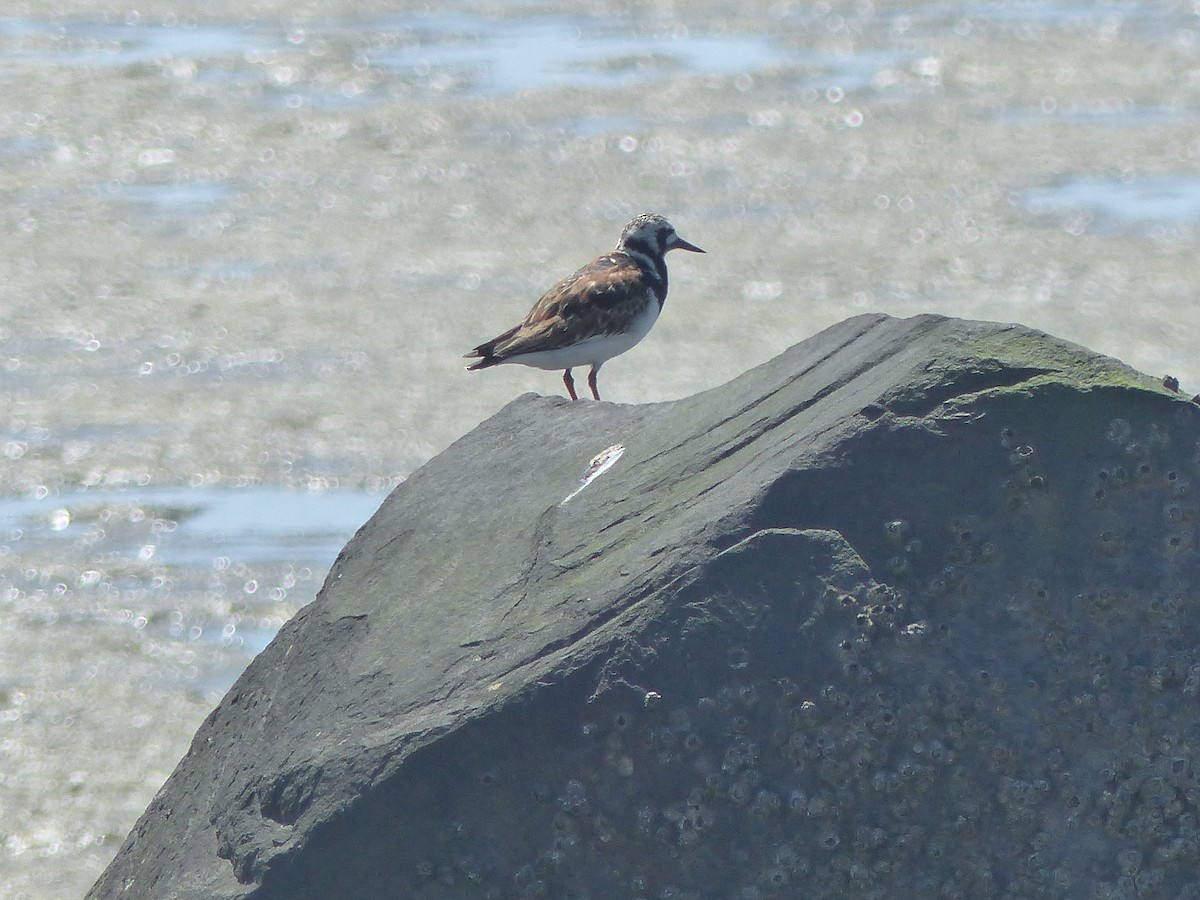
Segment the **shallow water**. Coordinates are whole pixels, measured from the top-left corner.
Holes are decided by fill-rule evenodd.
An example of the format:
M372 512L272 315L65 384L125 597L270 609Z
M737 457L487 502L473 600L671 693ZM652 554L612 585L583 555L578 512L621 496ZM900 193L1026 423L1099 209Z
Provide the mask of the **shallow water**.
M20 551L58 557L84 545L90 553L102 552L107 558L150 560L174 567L209 566L225 558L221 552L234 549L238 560L249 562L274 562L300 558L322 570L329 566L350 535L376 510L385 496L345 491L292 491L269 487L219 488L189 487L147 488L118 491L79 491L0 499L0 551L8 555Z
M0 16L0 313L0 883L10 897L79 896L100 872L222 692L289 615L314 596L337 550L402 477L521 391L560 392L558 375L513 367L464 374L461 353L513 323L552 281L613 244L623 222L640 211L661 211L708 254L671 260L671 299L650 338L604 368L601 389L616 403L673 399L723 382L848 314L874 310L1024 321L1200 390L1200 370L1187 337L1198 330L1195 263L1200 226L1200 17L1190 4L1137 2L693 3L685 9L610 2L582 12L564 4L450 3L431 10L380 3L218 3L189 18L165 0L126 6L21 0Z
M1056 185L1028 190L1025 197L1027 208L1032 214L1058 218L1066 216L1076 217L1077 227L1090 227L1108 232L1125 231L1136 236L1139 231L1152 238L1193 229L1200 223L1200 174L1189 176L1176 175L1138 178L1098 178L1080 177L1067 179Z
M246 64L274 61L298 45L342 43L365 64L385 67L432 91L494 95L564 86L605 89L645 85L681 74L734 75L777 67L832 65L853 75L853 59L831 59L761 34L696 34L683 24L661 25L649 31L630 33L637 20L631 15L616 17L555 13L502 20L465 11L391 16L353 21L316 21L301 29L282 30L268 26L200 24L194 20L147 23L139 18L127 25L75 19L59 24L21 19L0 19L0 34L15 62L67 67L126 66L183 58L199 61L241 56ZM227 83L251 76L252 68L235 65L218 76ZM385 103L387 92L372 92L370 99ZM276 78L282 84L289 80L282 71ZM865 61L858 66L866 72L872 63Z
M222 693L293 612L309 600L344 543L382 502L382 496L346 492L306 493L261 488L235 489L176 488L55 494L0 501L0 558L6 562L2 601L14 627L90 629L96 639L120 639L129 630L167 642L191 646L187 669L172 673L179 687L203 694ZM22 686L14 671L0 670L0 691Z

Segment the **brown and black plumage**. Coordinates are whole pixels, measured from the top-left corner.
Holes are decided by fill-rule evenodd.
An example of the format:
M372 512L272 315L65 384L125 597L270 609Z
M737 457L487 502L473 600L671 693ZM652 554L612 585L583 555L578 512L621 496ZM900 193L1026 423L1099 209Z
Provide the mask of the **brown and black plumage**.
M521 323L471 350L465 357L479 360L468 367L469 371L509 363L564 370L563 381L573 401L578 399L570 369L590 364L588 383L594 398L599 400L596 375L605 361L633 347L649 332L664 305L669 284L664 254L674 249L705 252L677 236L674 228L662 215L640 215L625 226L614 251L594 260L555 285L541 297Z

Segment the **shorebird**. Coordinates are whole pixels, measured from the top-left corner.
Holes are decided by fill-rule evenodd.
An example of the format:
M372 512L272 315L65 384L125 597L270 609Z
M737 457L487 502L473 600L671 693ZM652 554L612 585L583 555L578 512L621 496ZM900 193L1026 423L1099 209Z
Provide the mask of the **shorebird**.
M589 364L588 384L595 400L600 400L596 377L604 362L632 348L650 331L661 311L669 289L665 256L671 249L705 252L677 235L675 228L661 215L643 214L627 223L614 250L585 265L544 293L521 323L471 350L465 357L479 360L466 368L473 371L511 362L548 370L563 369L563 381L572 400L578 400L571 368Z

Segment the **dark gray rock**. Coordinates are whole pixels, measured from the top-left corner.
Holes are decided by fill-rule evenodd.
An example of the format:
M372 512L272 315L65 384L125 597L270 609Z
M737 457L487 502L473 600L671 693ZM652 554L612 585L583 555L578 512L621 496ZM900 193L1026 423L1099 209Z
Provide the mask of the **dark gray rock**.
M927 317L862 316L837 325L723 387L677 402L635 408L523 395L406 480L342 552L317 600L291 620L219 704L90 897L729 898L951 896L1194 896L1200 853L1200 601L1196 528L1200 409L1119 363L1022 327ZM578 481L593 456L620 444L624 454L580 491Z

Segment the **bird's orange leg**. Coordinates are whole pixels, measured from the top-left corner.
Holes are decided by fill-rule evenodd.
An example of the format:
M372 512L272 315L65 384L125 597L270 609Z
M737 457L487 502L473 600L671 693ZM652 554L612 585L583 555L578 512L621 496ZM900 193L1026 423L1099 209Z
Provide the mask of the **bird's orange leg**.
M595 366L589 371L588 384L595 400L599 401L601 399L598 393L597 382L597 370Z
M571 369L565 369L563 376L563 380L569 395L572 401L578 401L571 372Z

